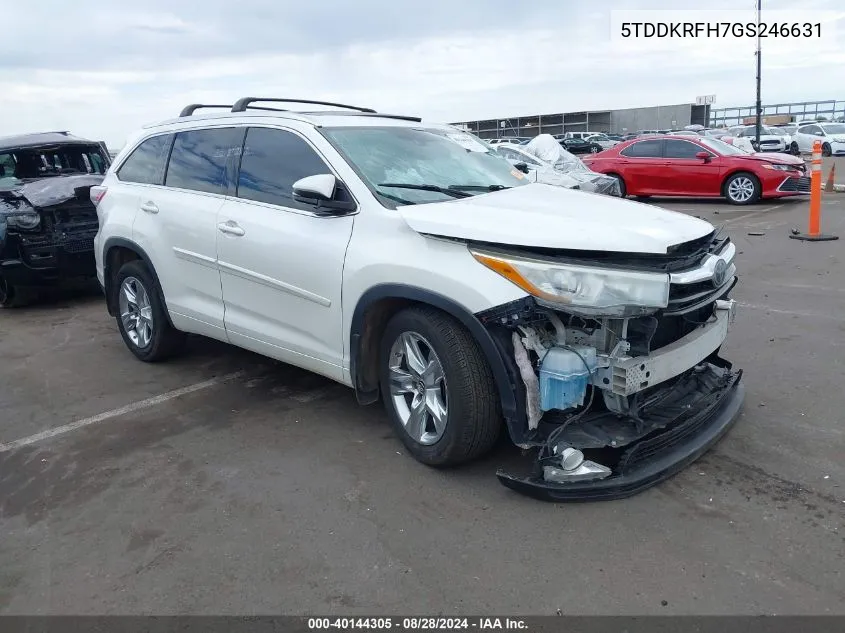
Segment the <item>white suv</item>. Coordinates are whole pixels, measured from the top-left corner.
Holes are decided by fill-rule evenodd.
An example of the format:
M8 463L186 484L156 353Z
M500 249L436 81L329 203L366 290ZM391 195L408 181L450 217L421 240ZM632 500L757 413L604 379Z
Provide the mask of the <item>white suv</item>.
M736 419L744 395L740 374L718 355L735 308L728 295L735 282L734 245L702 220L621 199L534 183L475 137L450 126L338 104L296 100L243 98L220 113L195 115L198 105L188 106L178 118L144 128L119 152L102 185L90 191L99 213L96 255L98 276L126 346L142 361L160 361L178 351L186 333L206 335L312 371L354 388L362 405L382 398L395 431L417 460L438 467L478 457L492 447L503 425L516 445L538 448L538 468L527 478L499 472L503 484L544 499L606 498L630 495L667 477L706 451ZM319 105L320 111L282 111L256 102Z

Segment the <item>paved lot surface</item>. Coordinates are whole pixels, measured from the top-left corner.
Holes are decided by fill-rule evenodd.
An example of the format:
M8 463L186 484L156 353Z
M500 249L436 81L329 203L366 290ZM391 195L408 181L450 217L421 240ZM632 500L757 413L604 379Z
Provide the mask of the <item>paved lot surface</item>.
M314 376L217 343L197 339L179 361L150 366L132 359L97 296L58 296L26 310L0 313L0 444L0 539L0 614L127 613L556 613L845 613L845 317L845 194L825 197L823 228L842 237L839 242L808 244L787 239L791 226L805 227L807 202L781 202L740 209L713 202L670 202L663 205L724 224L738 245L742 280L735 296L744 304L724 353L745 370L749 397L741 421L711 453L668 482L626 501L575 505L546 505L507 491L494 478L495 468L521 459L505 441L489 458L460 470L436 471L415 463L393 436L380 406L357 407L352 392Z

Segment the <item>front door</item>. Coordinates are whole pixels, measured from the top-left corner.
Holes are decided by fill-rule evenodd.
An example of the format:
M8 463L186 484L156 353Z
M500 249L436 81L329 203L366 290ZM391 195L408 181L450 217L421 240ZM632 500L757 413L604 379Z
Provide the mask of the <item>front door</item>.
M343 379L343 360L341 294L344 259L355 216L321 217L309 206L292 200L292 184L303 177L333 172L311 144L295 132L276 128L250 127L246 135L237 182L236 196L227 199L217 216L217 258L221 277L227 336L232 343L339 380Z
M664 156L664 168L661 173L660 186L664 195L720 196L721 190L721 159L713 153L692 142L679 139L665 139L663 152ZM705 152L710 155L708 160L697 158L696 153Z

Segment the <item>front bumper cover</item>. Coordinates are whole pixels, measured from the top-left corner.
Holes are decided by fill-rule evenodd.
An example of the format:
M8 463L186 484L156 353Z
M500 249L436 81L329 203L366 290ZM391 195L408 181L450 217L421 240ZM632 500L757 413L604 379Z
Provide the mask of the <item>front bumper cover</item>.
M741 371L730 372L727 384L708 404L677 423L669 425L626 447L626 456L638 455L634 459L622 458L627 464L615 469L612 475L604 479L560 484L545 481L539 472L527 477L519 477L500 470L496 475L504 486L539 500L562 502L620 499L634 495L669 478L689 465L715 445L734 423L738 417L745 397L745 389Z

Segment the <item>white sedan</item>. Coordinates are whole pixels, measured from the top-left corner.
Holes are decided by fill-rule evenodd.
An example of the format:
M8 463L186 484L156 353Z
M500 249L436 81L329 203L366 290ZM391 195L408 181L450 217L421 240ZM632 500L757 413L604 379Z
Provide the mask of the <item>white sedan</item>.
M793 138L793 147L794 153L811 153L814 140L820 140L822 144L822 156L840 156L845 155L845 123L817 122L800 126L796 131Z

